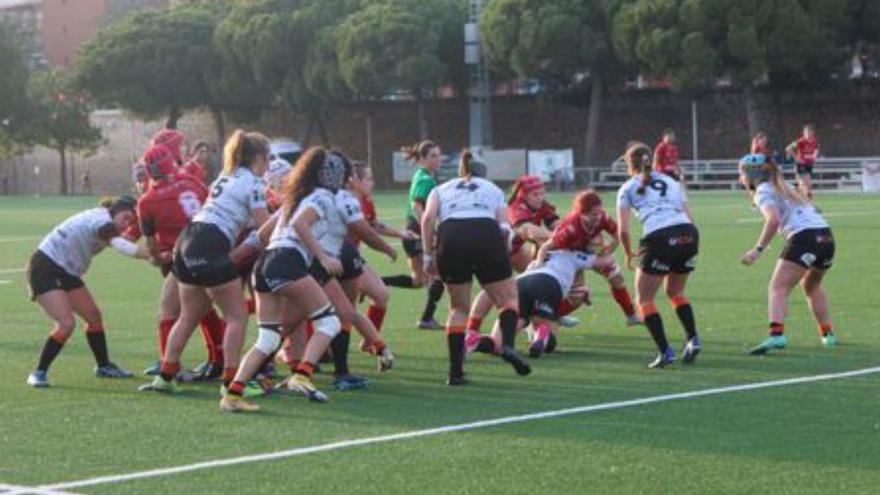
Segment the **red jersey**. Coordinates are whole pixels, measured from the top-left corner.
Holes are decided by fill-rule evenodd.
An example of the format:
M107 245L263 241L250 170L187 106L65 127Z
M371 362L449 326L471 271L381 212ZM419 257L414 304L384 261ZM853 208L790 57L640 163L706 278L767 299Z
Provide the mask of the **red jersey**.
M172 250L179 235L199 210L208 197L208 188L192 176L182 175L171 181L156 184L139 199L137 209L142 233L147 236L155 236L156 246L160 253Z
M205 183L207 178L207 171L205 167L199 162L196 160L194 158L180 168L186 173L193 176L203 183Z
M805 165L813 165L817 157L818 147L818 142L815 137L808 139L801 137L796 141L796 160L798 164Z
M571 213L564 218L555 229L552 238L554 246L558 249L586 251L594 244L594 239L604 231L614 236L617 235L618 226L614 220L604 212L599 221L588 229L584 227L583 223L580 219L580 215L576 213Z
M374 203L370 196L358 197L364 218L368 224L373 225L377 222L377 215ZM361 243L360 239L349 234L348 240L357 246Z
M679 152L676 145L674 144L661 141L661 142L657 144L654 151L654 155L656 159L656 171L663 173L679 173Z
M532 209L524 200L515 200L508 206L508 217L511 224L514 228L526 223L531 223L538 226L543 226L549 229L552 228L554 223L559 219L554 206L545 201L538 209ZM512 241L512 254L517 253L524 246L527 241L517 234Z
M374 224L377 220L377 214L374 202L370 196L364 196L359 198L361 209L366 221L370 224Z

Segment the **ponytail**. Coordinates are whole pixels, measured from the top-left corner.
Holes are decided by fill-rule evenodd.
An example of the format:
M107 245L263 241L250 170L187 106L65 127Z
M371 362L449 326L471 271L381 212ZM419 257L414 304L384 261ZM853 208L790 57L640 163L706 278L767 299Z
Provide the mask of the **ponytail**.
M651 156L651 151L649 147L643 143L639 142L631 142L628 147L624 155L624 159L627 164L630 176L641 175L641 183L637 191L638 194L643 195L651 180L652 167Z
M282 204L283 211L282 215L284 222L289 222L294 213L303 199L313 192L318 185L320 172L328 153L323 147L312 147L302 154L293 167L291 172L286 175L282 191Z
M510 197L508 199L508 205L513 204L517 200L520 195L520 191L522 190L521 177L514 183L511 193Z
M259 133L253 132L247 132L237 129L227 141L224 147L223 154L223 166L221 175L229 175L238 166L249 168L259 155L269 156L269 139L265 136Z
M424 140L411 146L401 148L401 151L404 155L405 159L415 162L417 162L427 157L433 149L437 147L437 144L429 140Z
M109 210L111 217L122 211L127 211L136 212L137 202L135 199L127 195L123 195L118 197L104 197L98 202L99 206Z
M778 196L797 204L805 204L809 202L808 198L799 190L791 187L784 179L783 174L779 167L775 164L771 162L766 162L765 166L769 173L769 181Z
M470 151L466 150L461 153L458 170L459 177L470 177L473 173L472 166L474 157Z

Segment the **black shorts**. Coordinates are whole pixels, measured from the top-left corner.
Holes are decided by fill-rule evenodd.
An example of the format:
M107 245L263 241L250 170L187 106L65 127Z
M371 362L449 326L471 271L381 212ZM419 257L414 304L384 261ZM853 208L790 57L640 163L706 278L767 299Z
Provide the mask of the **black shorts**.
M61 290L68 292L86 286L81 278L70 274L41 251L36 250L31 257L26 270L28 283L32 301L39 296L54 290Z
M253 286L255 291L259 293L272 293L289 283L294 282L309 276L309 271L305 260L301 253L295 248L278 248L263 252L254 265L253 278Z
M438 245L437 266L440 277L444 283L458 284L470 282L475 275L481 285L497 282L511 277L512 273L508 253L506 240L498 224L494 219L482 218L473 219L450 219L441 223L438 230Z
M814 164L804 164L798 163L796 166L796 172L798 176L807 175L812 176Z
M835 242L830 228L810 229L801 231L793 235L786 243L780 258L797 264L807 269L814 268L825 270L832 266L835 252Z
M692 272L696 264L699 245L699 232L693 224L681 224L663 228L651 233L640 241L641 262L640 267L642 271L648 274L662 276L670 273L685 274Z
M517 285L520 317L527 320L536 317L554 321L558 318L557 309L562 300L563 296L559 282L551 275L544 273L527 273L517 278Z
M229 240L217 226L213 224L194 222L188 225L181 234L175 246L172 271L181 283L205 287L213 287L225 284L239 277L238 270L230 258L229 254L231 249Z
M343 273L337 278L341 281L346 281L355 279L361 276L363 272L363 267L366 263L359 251L358 247L348 241L344 241L339 259L343 267Z
M403 249L409 258L420 256L423 252L422 243L420 239L414 240L404 240L402 242ZM406 230L416 233L421 238L421 228L419 222L412 218L407 218Z

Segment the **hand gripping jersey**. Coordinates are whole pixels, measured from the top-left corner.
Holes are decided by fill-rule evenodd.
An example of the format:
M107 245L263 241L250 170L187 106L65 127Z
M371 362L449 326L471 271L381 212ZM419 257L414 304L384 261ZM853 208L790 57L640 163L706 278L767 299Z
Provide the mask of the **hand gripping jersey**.
M294 221L307 209L314 211L318 218L311 228L313 236L325 254L338 258L350 224L364 219L358 200L346 190L341 190L335 195L329 190L317 187L312 193L301 201L289 222L279 221L272 233L268 249L283 248L294 248L300 251L306 261L311 264L315 253L311 253L308 248L298 237L293 227Z
M504 195L500 188L488 180L480 178L457 178L448 181L434 189L431 193L439 203L439 222L452 219L486 218L495 219L498 209L506 207Z
M508 207L508 218L511 224L514 228L526 223L530 223L539 226L543 226L549 229L559 218L553 205L545 202L537 209L532 209L524 200L515 200ZM511 253L517 253L527 241L517 234L513 239Z
M780 224L779 231L787 240L798 232L809 229L820 229L829 227L828 223L819 213L813 205L808 203L800 204L779 196L770 183L764 182L757 187L754 197L754 203L760 209L769 206L775 207L780 213Z
M642 186L642 178L639 174L631 178L620 187L617 197L617 204L619 208L631 208L636 210L636 214L643 227L643 237L657 230L670 226L691 223L684 209L687 199L682 186L675 180L663 174L652 172L650 181L645 186L644 191L641 195L638 191Z
M173 181L156 184L139 199L137 208L141 232L147 236L155 236L156 246L159 252L171 251L181 232L199 212L208 195L207 187L196 178L189 175L180 175Z
M102 240L99 236L99 231L111 225L115 230L115 225L107 208L98 207L77 214L69 218L50 232L39 244L38 249L71 275L81 277L85 274L90 265L92 258L107 246L107 242Z
M583 251L563 249L549 251L546 259L542 265L536 269L530 270L521 276L525 276L529 274L542 273L550 275L560 284L561 292L564 296L568 294L574 283L577 272L591 268L595 259L594 254Z
M194 222L214 224L222 231L233 246L240 232L248 225L253 210L267 208L264 191L266 186L262 179L253 174L248 168L238 167L229 175L222 176L213 182L209 188L209 198L200 211L192 220Z
M798 164L805 165L813 165L815 162L818 149L818 143L815 137L808 139L801 137L796 141L796 160Z
M616 237L618 228L616 222L606 214L603 213L599 221L592 225L588 228L584 226L578 213L569 213L557 226L554 230L552 238L554 245L557 249L574 250L585 251L590 249L595 242L595 238L604 231Z

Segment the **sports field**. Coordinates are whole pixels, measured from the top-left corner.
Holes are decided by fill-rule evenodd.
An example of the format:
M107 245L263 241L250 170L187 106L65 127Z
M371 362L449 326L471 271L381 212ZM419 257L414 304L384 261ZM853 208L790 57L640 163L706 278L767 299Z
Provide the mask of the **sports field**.
M42 235L66 216L95 204L95 198L43 199L0 198L0 435L0 493L158 494L388 493L877 493L880 486L880 322L877 309L880 280L880 197L819 193L817 203L833 227L838 246L834 267L826 281L840 347L823 349L800 293L793 294L787 329L791 345L785 352L758 358L744 352L766 335L766 285L781 244L779 238L755 267L741 266L739 256L754 243L762 223L741 192L691 195L702 244L700 262L689 289L704 347L696 366L646 370L654 346L643 327L627 328L603 280L589 274L594 306L579 310L580 327L563 331L560 353L532 360L533 375L518 378L502 361L478 354L467 363L471 385L451 389L444 384L447 363L444 333L412 329L424 301L424 292L394 290L385 331L398 359L394 371L378 376L373 359L352 351L352 370L369 374L373 382L366 390L334 393L327 375L317 375L316 384L331 395L329 404L314 404L297 397L275 396L257 400L264 410L252 416L219 413L217 384L190 385L177 397L138 393L144 378L112 382L93 377L93 361L80 326L50 371L51 389L36 390L24 385L51 325L26 295L23 267ZM85 279L103 311L112 359L124 368L140 371L157 357L154 322L160 277L152 267L109 251L98 257ZM401 224L403 194L378 194L379 219ZM657 301L676 350L684 341L673 310L661 299ZM393 266L377 256L368 257L381 275L405 272L403 259ZM204 350L197 331L184 361L191 366L203 360ZM565 210L571 196L558 194L550 199ZM856 377L839 374L863 369Z

